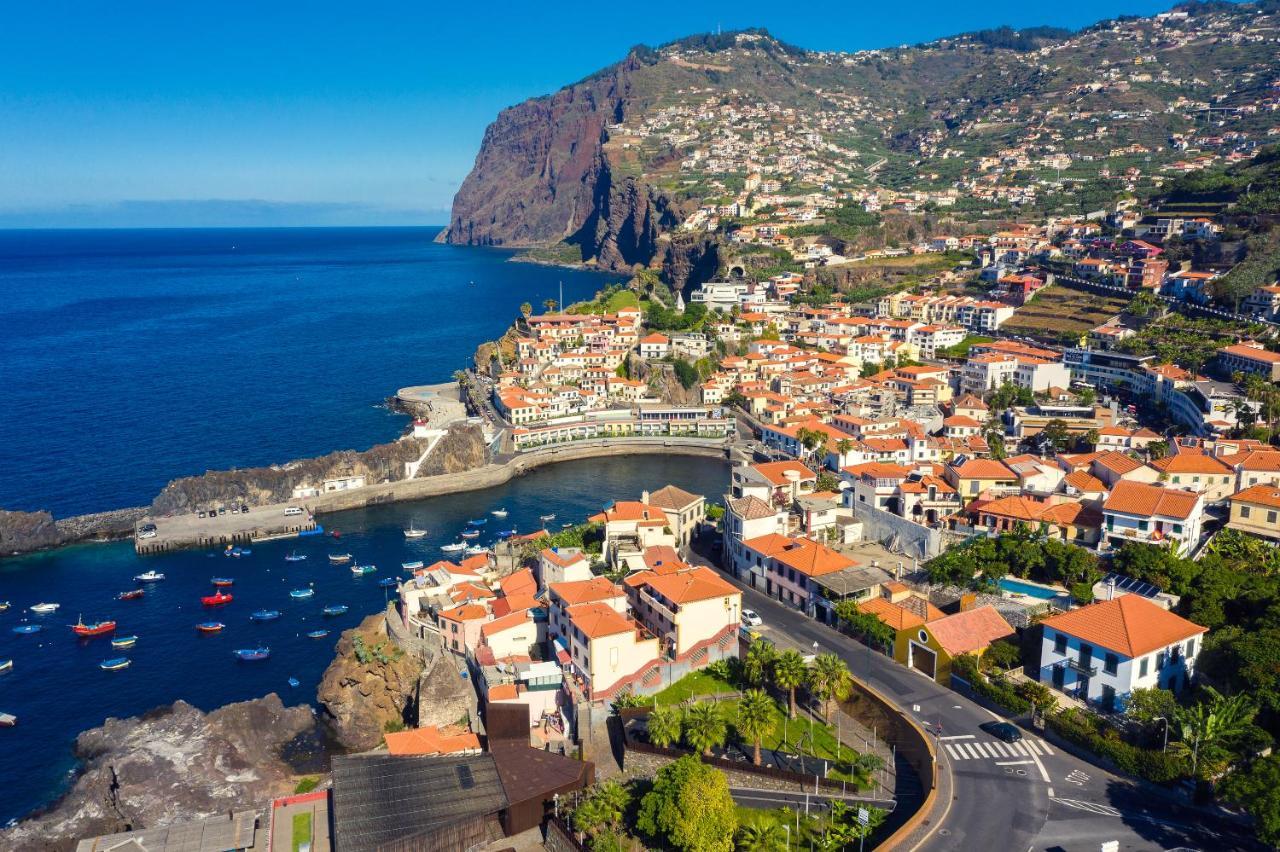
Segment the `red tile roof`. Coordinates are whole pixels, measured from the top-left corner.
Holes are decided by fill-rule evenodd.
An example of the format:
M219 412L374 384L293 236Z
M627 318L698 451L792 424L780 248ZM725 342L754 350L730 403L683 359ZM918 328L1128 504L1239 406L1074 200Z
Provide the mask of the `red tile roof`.
M1137 657L1180 641L1205 633L1207 629L1175 614L1137 595L1125 594L1111 600L1091 604L1072 611L1044 619L1042 624L1102 648L1118 652L1130 658Z
M929 623L927 628L937 642L951 657L982 650L998 639L1014 635L1014 630L992 606L986 605L974 609L954 614Z

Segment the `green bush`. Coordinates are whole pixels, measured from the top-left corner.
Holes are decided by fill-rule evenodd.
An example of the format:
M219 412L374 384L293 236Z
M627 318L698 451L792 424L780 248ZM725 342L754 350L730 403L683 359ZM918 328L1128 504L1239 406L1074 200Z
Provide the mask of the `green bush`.
M1072 708L1047 717L1047 726L1066 740L1109 759L1122 771L1156 783L1167 784L1185 776L1185 761L1178 757L1162 751L1141 748L1121 740L1117 731L1100 722L1093 722L1078 710Z
M1010 684L1002 678L990 679L980 672L976 658L967 654L956 658L952 665L952 672L968 682L975 693L1015 714L1028 713L1031 708L1031 702L1025 698Z
M295 787L295 794L304 794L314 791L318 786L320 782L320 778L315 776L309 776L301 779Z

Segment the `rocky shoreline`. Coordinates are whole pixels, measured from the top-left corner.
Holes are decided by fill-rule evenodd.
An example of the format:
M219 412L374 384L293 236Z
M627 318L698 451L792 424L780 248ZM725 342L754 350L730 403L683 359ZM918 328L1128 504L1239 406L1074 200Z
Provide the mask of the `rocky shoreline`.
M0 557L19 555L61 547L75 543L112 541L129 538L133 535L135 523L147 513L146 507L133 507L70 517L55 520L48 511L26 512L0 510Z

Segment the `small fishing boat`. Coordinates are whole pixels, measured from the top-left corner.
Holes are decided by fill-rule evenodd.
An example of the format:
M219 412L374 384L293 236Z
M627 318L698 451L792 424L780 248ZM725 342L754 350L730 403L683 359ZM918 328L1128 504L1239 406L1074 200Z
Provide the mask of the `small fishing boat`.
M566 522L561 525L562 530L563 529L567 529L572 527L574 525L570 522Z
M350 608L346 605L328 605L323 608L322 613L326 616L339 616L345 614Z
M127 668L132 664L128 658L120 657L105 660L100 663L100 668L106 671L118 671Z
M389 578L384 578L378 581L378 585L385 588L395 587L399 581L393 577L387 577Z
M504 508L500 508L491 511L492 515L499 518L504 518L508 516L508 511Z
M467 522L469 526L475 527L479 527L483 526L488 523L488 518L482 518L480 519L472 519Z
M424 568L424 561L412 561L410 562L402 563L402 569L408 572L412 572Z
M516 529L507 530L499 531L495 534L500 538L507 538L515 536L519 533Z
M279 610L259 610L251 613L250 620L255 621L268 621L280 618L281 614Z
M136 643L138 638L135 634L130 636L116 637L111 640L112 647L116 649L125 649L133 647Z
M314 596L314 589L308 588L296 589L290 591L290 597L294 599L306 599Z
M0 601L0 612L7 611L11 605L9 601Z
M329 536L335 538L341 538L341 533L338 529L334 529L329 532Z
M137 582L141 582L145 583L150 582L156 582L165 580L165 575L154 570L150 570L139 575L135 575L133 579Z
M16 725L17 721L17 717L12 714L0 712L0 727L12 727Z
M374 573L378 569L373 565L357 565L351 567L351 571L354 576L362 576Z
M241 548L229 545L224 551L224 555L227 557L239 558L242 553Z
M37 624L18 624L11 629L13 633L21 635L27 635L36 633L42 630L42 626Z
M443 552L450 553L455 553L464 551L467 546L465 542L457 542L445 545L440 548Z
M207 634L217 633L223 630L225 626L225 623L214 621L200 622L196 626L197 631Z
M30 611L39 614L47 614L55 612L59 609L60 604L56 603L39 603L28 608Z
M471 540L478 538L481 533L477 530L468 530L460 533L460 536L462 539Z
M410 539L417 539L425 537L428 531L417 529L412 522L410 528L403 531L405 538Z
M489 553L488 548L480 545L466 547L465 555L472 556Z
M235 656L242 661L257 661L267 659L270 655L270 650L266 647L261 647L254 649L239 649L234 651Z
M0 660L0 674L7 673L13 669L13 663L12 659L6 659L4 660Z
M246 556L251 555L252 551L250 548L241 548L238 556Z
M140 588L130 590L118 593L117 599L121 601L136 600L142 598L145 594L145 590Z
M91 638L108 634L114 632L116 628L116 622L112 620L102 621L86 624L83 622L82 618L78 618L77 624L70 626L76 636L84 638Z
M233 596L229 593L219 590L215 594L201 597L201 604L207 607L216 607L228 604L233 601Z
M314 639L319 639L327 637L330 633L330 631L326 629L321 629L310 631L305 635L309 638Z
M295 551L292 551L284 557L286 562L299 562L307 559L307 554L299 554Z
M345 553L343 554L329 554L328 557L329 562L333 564L344 564L351 561L353 555L349 553Z
M290 677L287 681L288 685L292 688L296 688L300 685L300 681L294 677Z
M214 587L223 588L232 586L234 583L234 579L226 577L212 577L211 582Z
M555 520L556 516L553 512L552 514L544 515L540 516L540 520L546 522Z

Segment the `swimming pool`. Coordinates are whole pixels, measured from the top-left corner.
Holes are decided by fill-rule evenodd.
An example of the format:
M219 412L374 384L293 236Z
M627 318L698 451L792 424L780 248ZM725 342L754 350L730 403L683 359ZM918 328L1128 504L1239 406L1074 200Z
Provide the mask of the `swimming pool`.
M998 587L1005 591L1029 596L1044 600L1051 600L1066 593L1008 577L998 580Z

